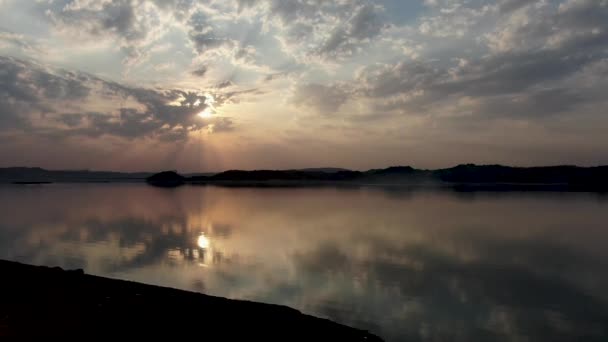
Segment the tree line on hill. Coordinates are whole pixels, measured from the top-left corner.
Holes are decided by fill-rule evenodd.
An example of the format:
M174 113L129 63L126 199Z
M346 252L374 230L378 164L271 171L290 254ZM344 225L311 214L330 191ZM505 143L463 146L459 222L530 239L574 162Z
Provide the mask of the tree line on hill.
M409 166L398 166L381 169L374 169L366 171L356 171L340 169L333 171L328 171L312 169L302 170L256 170L252 171L236 170L230 170L212 175L202 176L185 177L171 171L159 173L147 179L149 184L173 186L189 183L194 184L244 182L325 182L407 184L495 184L560 185L608 188L608 166L590 167L564 166L534 167L514 167L498 165L483 165L465 164L450 168L431 170L416 169Z

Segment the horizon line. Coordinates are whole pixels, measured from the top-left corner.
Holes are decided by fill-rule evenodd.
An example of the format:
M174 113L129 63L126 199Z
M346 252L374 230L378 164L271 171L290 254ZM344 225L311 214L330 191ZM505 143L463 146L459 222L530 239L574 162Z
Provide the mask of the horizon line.
M258 168L250 169L230 168L220 171L182 171L174 169L165 169L157 171L126 171L86 169L55 169L36 166L0 166L0 170L5 169L39 169L52 172L73 172L110 173L133 174L141 173L152 174L169 171L172 171L181 174L202 174L211 173L216 174L229 171L300 171L320 169L334 169L344 171L353 171L364 172L374 170L380 170L399 167L409 167L415 170L424 171L429 171L449 169L461 166L496 166L514 168L543 168L566 167L587 168L604 167L608 167L608 164L600 164L588 166L584 166L573 164L552 164L529 166L524 166L501 164L496 163L490 164L462 163L451 166L434 168L417 168L411 165L392 165L384 167L364 169L360 169L340 167L312 167L290 168L279 168L275 169L269 168Z

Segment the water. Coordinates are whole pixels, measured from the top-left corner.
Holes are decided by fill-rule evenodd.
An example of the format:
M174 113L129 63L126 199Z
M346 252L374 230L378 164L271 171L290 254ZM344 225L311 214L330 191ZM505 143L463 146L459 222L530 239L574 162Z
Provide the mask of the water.
M608 198L599 195L570 193L460 193L371 188L346 189L324 188L242 188L182 187L178 189L159 189L140 184L58 184L38 186L0 186L0 258L35 264L85 269L87 273L203 292L214 295L288 305L308 313L372 331L389 341L607 341L608 335Z

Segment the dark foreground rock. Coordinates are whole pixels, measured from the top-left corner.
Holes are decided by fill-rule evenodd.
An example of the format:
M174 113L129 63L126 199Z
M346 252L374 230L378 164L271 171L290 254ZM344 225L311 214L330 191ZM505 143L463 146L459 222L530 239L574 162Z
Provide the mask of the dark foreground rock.
M191 292L87 275L80 271L65 271L58 268L38 267L0 260L0 338L15 337L21 339L41 336L74 337L84 340L113 337L119 339L125 336L137 336L138 340L145 338L167 336L172 337L189 337L204 341L227 340L240 340L263 341L272 340L291 341L295 340L318 341L334 340L341 341L381 341L376 336L326 320L306 315L288 307L219 298Z

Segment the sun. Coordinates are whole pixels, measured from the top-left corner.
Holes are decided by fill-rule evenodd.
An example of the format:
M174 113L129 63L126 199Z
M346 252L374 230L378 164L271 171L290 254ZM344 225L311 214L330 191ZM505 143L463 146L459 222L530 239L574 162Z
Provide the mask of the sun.
M198 113L198 116L202 118L208 118L212 117L215 111L215 106L214 108L215 101L214 97L210 94L206 94L203 103L205 105L205 109Z
M208 107L206 108L197 115L200 117L205 118L209 118L213 116L212 108L210 107Z
M197 241L197 245L202 249L206 249L208 248L210 244L210 240L203 234L202 234L198 237Z

